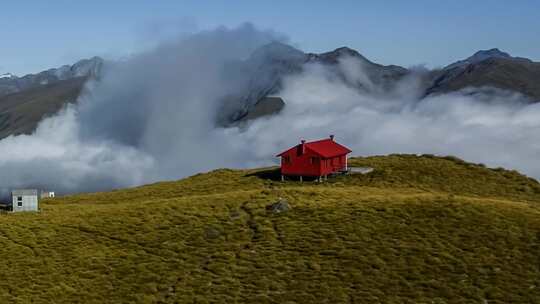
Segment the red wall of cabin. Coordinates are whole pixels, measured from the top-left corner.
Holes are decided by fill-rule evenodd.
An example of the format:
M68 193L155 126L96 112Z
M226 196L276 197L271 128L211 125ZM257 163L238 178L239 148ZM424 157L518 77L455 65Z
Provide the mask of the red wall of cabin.
M320 157L315 153L308 149L305 149L305 151L302 155L298 155L297 149L293 149L281 157L281 170L282 174L287 175L319 176L321 175ZM286 161L286 157L289 157L289 162Z
M344 155L326 159L321 157L312 151L306 148L303 154L298 155L298 149L293 149L281 156L281 173L285 175L320 176L327 175L345 168L346 160L346 155ZM289 157L289 161L285 161L287 157Z
M343 156L338 156L331 158L321 160L321 175L325 175L329 174L345 169L346 161L346 155L341 155Z

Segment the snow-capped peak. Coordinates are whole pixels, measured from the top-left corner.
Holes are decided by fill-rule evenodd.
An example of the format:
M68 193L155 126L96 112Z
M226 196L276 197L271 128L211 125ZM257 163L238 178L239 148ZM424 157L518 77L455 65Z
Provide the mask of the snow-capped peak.
M16 78L16 76L10 73L3 73L5 74L0 74L0 79L9 78Z

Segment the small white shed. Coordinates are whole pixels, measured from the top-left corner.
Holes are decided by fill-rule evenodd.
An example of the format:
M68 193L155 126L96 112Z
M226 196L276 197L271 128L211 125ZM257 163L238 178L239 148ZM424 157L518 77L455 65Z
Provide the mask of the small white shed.
M42 199L47 198L55 198L55 192L49 191L42 191L41 194L40 198Z
M33 211L39 211L39 191L36 189L20 189L12 191L12 212Z

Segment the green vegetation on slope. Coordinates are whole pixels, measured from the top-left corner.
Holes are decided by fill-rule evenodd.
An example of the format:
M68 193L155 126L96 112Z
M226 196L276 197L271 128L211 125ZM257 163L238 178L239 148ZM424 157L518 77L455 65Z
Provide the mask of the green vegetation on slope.
M457 159L428 156L393 155L384 157L355 158L350 165L373 166L375 171L367 175L339 176L321 184L312 182L277 182L275 169L243 170L218 170L174 182L164 182L132 189L80 195L45 201L39 214L13 214L0 216L0 303L117 303L124 302L147 303L232 303L236 302L271 303L486 303L540 303L540 184L513 171L494 170L463 162ZM266 206L281 198L286 198L293 209L276 215L266 210Z

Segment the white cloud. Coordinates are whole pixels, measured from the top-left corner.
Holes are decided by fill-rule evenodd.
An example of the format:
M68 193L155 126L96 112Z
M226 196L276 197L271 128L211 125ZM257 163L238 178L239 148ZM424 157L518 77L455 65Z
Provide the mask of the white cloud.
M166 179L174 179L219 167L251 167L278 163L275 154L297 143L300 138L315 139L335 134L337 140L351 147L354 155L364 155L396 153L431 153L456 156L472 161L515 169L540 178L540 105L523 105L521 95L504 93L494 95L460 92L421 99L421 80L414 74L403 79L392 92L385 92L372 83L362 69L362 63L353 58L346 58L339 66L348 83L360 83L373 88L373 93L362 92L340 80L335 70L319 65L306 65L303 73L286 78L280 95L288 103L281 114L251 122L246 128L215 128L215 117L221 106L217 101L241 87L243 79L237 79L224 72L223 67L228 62L245 59L256 47L279 38L273 33L259 31L248 25L233 30L221 29L201 33L179 41L163 45L150 52L139 55L108 69L101 82L91 89L91 94L81 98L77 107L68 107L56 116L44 120L33 135L12 136L0 141L0 187L39 187L64 192L91 191L130 186Z

